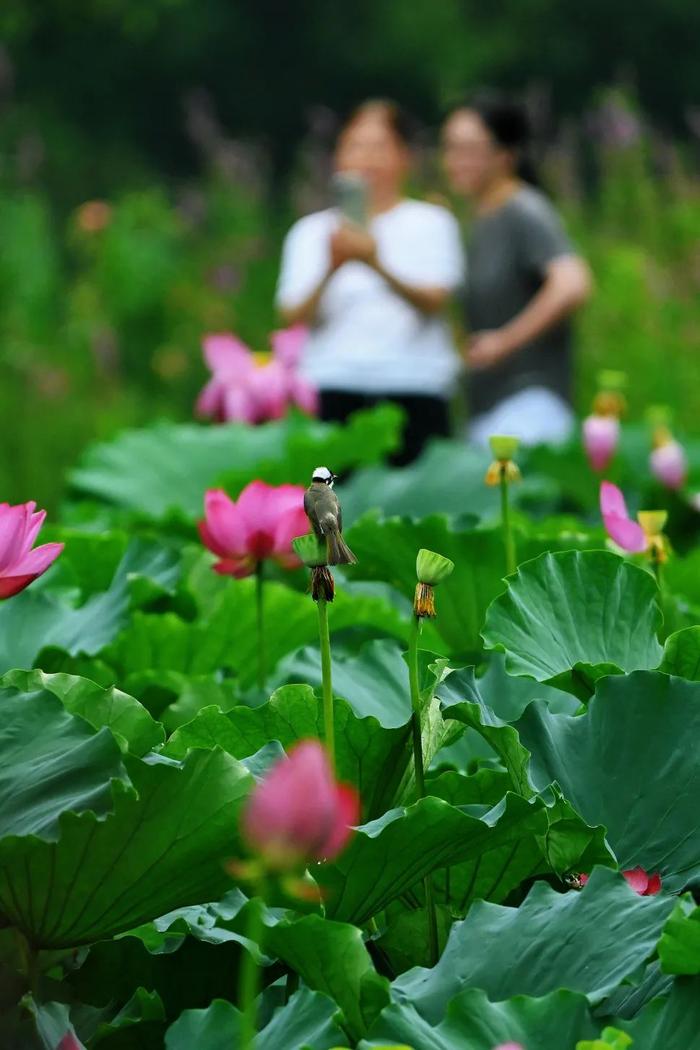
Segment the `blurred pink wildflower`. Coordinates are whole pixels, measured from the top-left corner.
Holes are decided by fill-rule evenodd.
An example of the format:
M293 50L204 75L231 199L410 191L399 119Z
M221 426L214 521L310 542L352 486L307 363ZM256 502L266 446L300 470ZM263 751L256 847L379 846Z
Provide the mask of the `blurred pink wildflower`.
M196 414L223 422L239 421L255 424L283 417L292 404L313 415L318 409L318 393L297 372L307 331L303 326L297 325L271 334L273 356L255 355L244 343L231 333L209 334L203 340L204 357L212 373L212 377L201 392L196 404Z

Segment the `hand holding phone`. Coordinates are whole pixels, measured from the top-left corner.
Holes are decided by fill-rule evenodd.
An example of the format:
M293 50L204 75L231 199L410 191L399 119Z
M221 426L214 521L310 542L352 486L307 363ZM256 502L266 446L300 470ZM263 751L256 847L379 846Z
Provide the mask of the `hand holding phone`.
M351 172L338 172L333 176L332 186L335 205L345 223L365 230L368 223L368 188L365 179L357 173Z

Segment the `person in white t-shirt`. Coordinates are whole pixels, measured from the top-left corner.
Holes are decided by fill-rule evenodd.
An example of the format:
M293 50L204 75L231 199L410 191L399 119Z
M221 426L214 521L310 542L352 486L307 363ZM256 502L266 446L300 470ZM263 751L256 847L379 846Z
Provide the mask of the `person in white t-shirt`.
M450 433L449 403L461 367L443 311L453 291L463 283L463 254L458 225L450 212L441 206L404 197L402 187L410 165L410 148L403 115L392 102L368 102L359 108L341 131L335 155L336 171L360 175L368 189L368 220L365 228L345 222L334 207L302 218L291 229L285 241L276 298L284 323L304 322L311 327L302 362L302 374L319 388L322 419L343 420L353 411L383 400L398 402L407 413L402 452L393 461L405 464L417 456L429 437Z

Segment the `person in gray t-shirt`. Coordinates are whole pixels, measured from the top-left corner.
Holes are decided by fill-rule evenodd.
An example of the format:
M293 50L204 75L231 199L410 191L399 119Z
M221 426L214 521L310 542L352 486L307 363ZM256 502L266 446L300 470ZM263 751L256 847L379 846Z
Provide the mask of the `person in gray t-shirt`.
M465 316L470 334L465 353L469 377L467 395L470 412L470 437L482 444L491 433L512 433L529 443L566 438L571 428L572 337L570 315L587 300L592 285L587 265L576 253L554 208L546 196L525 180L531 175L523 156L528 136L527 120L522 107L496 95L485 95L453 111L444 128L444 166L453 189L474 202L474 214L467 245L467 286L464 297Z

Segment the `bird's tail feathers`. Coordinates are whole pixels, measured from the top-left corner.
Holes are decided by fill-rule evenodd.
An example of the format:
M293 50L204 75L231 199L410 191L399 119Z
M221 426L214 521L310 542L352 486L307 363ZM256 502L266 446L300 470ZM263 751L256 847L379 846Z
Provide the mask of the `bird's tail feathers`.
M327 548L328 564L332 565L349 564L355 564L357 559L339 532L334 530L327 532L326 536Z

